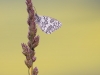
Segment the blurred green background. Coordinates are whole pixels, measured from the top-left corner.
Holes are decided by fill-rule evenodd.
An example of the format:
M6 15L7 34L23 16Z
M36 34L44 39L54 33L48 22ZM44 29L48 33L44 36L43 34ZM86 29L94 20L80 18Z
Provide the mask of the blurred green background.
M33 67L37 66L39 70L39 74L37 75L100 75L100 0L32 0L33 3L36 9L38 14L41 15L49 16L58 19L61 23L62 21L62 26L61 28L50 35L48 35L43 32L38 27L38 33L37 33L40 37L40 41L39 46L35 49L36 51L36 55L37 59L33 66ZM0 75L28 75L26 66L24 63L25 57L22 53L22 50L21 43L27 43L28 39L27 40L28 27L27 23L28 13L27 15L25 0L0 0Z

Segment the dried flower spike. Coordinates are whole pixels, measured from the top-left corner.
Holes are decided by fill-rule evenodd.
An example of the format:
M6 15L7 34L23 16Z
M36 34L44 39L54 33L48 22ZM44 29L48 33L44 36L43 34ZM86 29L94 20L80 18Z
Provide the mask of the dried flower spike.
M36 68L33 69L33 62L37 61L36 60L34 47L35 48L37 45L38 47L39 40L39 36L36 36L37 30L36 25L34 19L34 12L32 2L31 0L26 0L27 10L29 16L28 19L27 23L29 27L28 37L28 41L29 40L27 44L29 45L27 45L23 43L21 44L22 46L23 52L22 52L26 57L25 63L28 68L30 69L31 67L31 75L37 75L38 71L38 69ZM33 74L33 72L34 72L34 73Z

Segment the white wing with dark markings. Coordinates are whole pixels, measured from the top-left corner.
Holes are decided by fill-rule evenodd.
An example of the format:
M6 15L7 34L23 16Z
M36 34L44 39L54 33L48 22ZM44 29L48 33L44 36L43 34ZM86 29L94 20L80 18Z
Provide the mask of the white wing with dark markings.
M53 18L45 16L40 16L36 14L35 15L35 23L38 24L42 31L48 34L50 34L61 27L62 24L60 24L62 23L57 20Z

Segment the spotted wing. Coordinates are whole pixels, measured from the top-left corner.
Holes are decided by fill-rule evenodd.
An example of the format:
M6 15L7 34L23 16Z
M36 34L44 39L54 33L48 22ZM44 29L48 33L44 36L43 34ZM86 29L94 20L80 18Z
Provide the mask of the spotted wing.
M62 24L57 20L53 18L45 16L37 16L39 17L39 21L37 21L37 23L40 27L42 31L48 34L50 34L61 27Z

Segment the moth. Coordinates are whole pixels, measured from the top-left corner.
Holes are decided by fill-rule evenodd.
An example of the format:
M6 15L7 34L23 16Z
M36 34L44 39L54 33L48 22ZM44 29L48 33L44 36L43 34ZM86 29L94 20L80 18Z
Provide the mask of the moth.
M62 26L61 22L60 22L57 20L53 18L46 16L41 16L36 14L38 13L35 13L34 17L35 15L35 23L38 24L38 25L42 31L46 33L46 34L50 34L61 27Z

